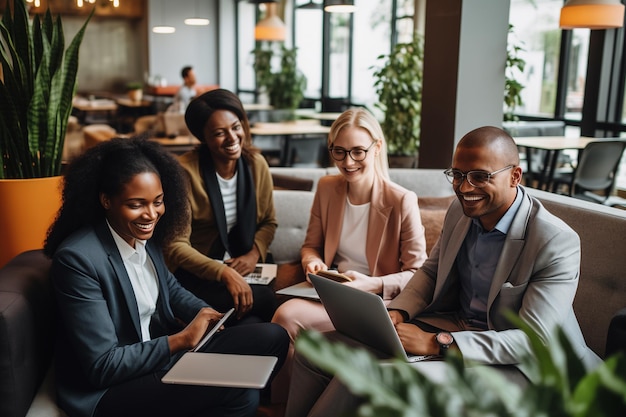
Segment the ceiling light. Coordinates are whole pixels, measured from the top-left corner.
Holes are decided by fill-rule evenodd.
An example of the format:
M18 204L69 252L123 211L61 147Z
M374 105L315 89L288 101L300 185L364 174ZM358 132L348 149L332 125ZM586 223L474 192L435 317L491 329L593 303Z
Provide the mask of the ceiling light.
M175 32L176 28L171 26L167 26L163 25L165 26L155 26L152 28L152 32L154 33L161 34L170 34Z
M167 25L164 22L164 15L165 17L164 8L165 0L161 0L161 25L157 25L152 28L152 32L154 33L161 34L170 34L175 32L176 31L175 27Z
M561 10L559 26L563 29L588 28L591 29L604 29L619 28L623 26L624 20L624 5L618 0L568 0Z
M297 9L320 9L324 6L323 5L322 3L317 3L312 0L310 0L310 1L297 7Z
M199 26L204 26L209 25L210 21L206 18L197 17L200 15L199 12L199 0L196 0L195 11L194 17L187 18L183 21L186 25Z
M284 41L286 38L286 28L283 22L276 14L276 5L271 3L266 5L267 14L266 17L258 22L255 28L255 41Z
M210 22L209 19L203 18L186 18L184 21L185 24L195 26L204 26L209 25Z
M354 0L324 0L324 9L326 12L337 13L352 13L356 11L356 7L354 4Z

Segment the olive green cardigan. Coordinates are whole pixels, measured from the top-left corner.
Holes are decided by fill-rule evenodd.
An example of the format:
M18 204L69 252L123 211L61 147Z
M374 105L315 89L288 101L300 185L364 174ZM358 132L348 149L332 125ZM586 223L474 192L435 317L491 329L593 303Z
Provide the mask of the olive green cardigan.
M191 222L183 234L173 241L165 250L165 257L169 268L173 273L176 269L181 268L203 279L220 281L222 272L226 266L222 263L206 256L216 239L219 239L219 233L212 208L204 184L201 174L197 149L180 156L179 160L187 174L188 180L188 197L191 214ZM250 164L256 191L257 219L257 228L254 239L254 243L260 253L261 259L265 260L269 246L273 240L277 224L273 200L273 184L268 165L263 156L255 153Z

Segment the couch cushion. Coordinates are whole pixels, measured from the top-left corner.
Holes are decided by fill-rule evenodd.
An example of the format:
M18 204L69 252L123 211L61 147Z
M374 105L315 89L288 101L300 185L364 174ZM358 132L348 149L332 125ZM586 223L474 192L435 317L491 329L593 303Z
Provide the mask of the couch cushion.
M588 346L600 356L604 357L609 324L614 314L624 306L626 290L626 257L623 252L626 245L626 211L608 207L595 203L578 200L574 198L528 188L530 194L540 199L544 206L552 213L563 220L578 233L581 241L581 271L579 284L574 303L574 310Z
M440 236L446 212L450 204L457 197L453 196L449 196L447 197L418 197L418 201L420 212L421 220L425 230L426 246L427 254L429 254L432 248Z
M33 398L50 366L54 343L54 326L53 303L48 276L50 261L40 250L23 252L12 260L0 270L0 415L4 417L21 417L25 416Z
M304 241L307 226L314 195L314 192L304 191L282 190L274 190L274 202L278 226L272 243L270 247L274 262L280 264L294 262L299 262L300 256L300 249Z

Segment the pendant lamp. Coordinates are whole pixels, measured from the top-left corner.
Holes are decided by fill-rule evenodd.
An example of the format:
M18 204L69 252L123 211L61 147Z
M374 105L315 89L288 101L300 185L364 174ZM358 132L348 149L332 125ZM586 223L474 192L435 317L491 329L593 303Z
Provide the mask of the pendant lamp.
M206 18L199 17L199 0L196 0L195 11L194 17L187 18L183 21L186 25L197 26L204 26L209 25L210 21Z
M316 3L316 2L312 0L308 0L310 1L306 3L298 6L295 8L300 9L320 9L324 6L323 5L322 3Z
M565 29L585 28L594 29L609 29L622 27L624 22L624 5L618 0L568 0L561 10L560 19L560 28Z
M164 22L165 14L164 7L164 1L166 0L162 0L160 5L161 7L161 25L157 25L152 28L152 32L154 33L161 34L170 34L175 32L176 31L175 27L167 25Z
M267 13L266 17L258 22L255 28L255 41L284 41L286 38L286 28L284 22L276 15L276 4L272 3L268 3L266 6Z
M324 0L324 9L326 12L337 13L352 13L356 11L356 7L354 4L354 0Z

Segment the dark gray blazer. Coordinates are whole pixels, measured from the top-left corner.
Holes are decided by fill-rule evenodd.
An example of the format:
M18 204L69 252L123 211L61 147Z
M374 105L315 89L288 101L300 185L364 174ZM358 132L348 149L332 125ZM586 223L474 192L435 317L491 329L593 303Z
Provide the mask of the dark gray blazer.
M170 356L167 338L163 335L147 342L141 342L140 320L134 292L121 257L108 227L104 221L95 227L79 230L65 240L54 255L51 276L58 309L58 340L56 354L57 401L70 416L91 417L99 400L110 386L169 367L180 355ZM158 276L159 294L157 305L159 320L165 330L181 328L175 317L187 323L207 304L183 288L165 266L160 247L148 242L146 250L154 264Z

